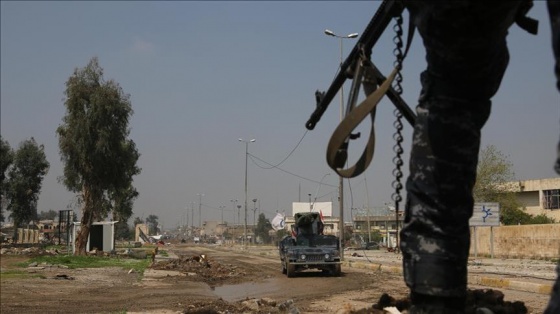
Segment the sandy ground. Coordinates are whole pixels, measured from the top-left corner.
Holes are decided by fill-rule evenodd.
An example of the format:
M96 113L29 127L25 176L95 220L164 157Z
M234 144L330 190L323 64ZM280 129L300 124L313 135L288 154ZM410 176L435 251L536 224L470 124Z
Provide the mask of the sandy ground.
M170 253L166 256L158 256L158 262L143 275L118 268L88 269L68 269L52 267L24 269L30 276L14 278L0 275L0 313L199 313L383 313L372 309L372 305L377 304L384 293L397 299L406 300L407 290L399 273L344 267L342 277L333 277L314 271L305 272L294 278L288 278L282 274L276 252L272 249L255 249L250 252L234 248L220 248L184 245L172 245L162 248ZM522 301L531 313L541 313L548 302L548 295L503 289L506 301ZM2 255L0 260L2 272L17 268L16 264L30 257L18 255ZM207 256L203 263L194 258L201 255ZM473 285L471 289L488 288Z

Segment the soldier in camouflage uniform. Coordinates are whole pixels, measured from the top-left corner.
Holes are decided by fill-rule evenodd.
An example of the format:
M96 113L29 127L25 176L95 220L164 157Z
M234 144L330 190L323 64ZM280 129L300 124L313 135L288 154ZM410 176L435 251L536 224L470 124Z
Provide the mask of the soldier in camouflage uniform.
M560 92L560 1L549 0L547 2L552 32L552 42L553 52L555 59L555 73L557 81L556 86ZM560 260L556 268L557 278L552 291L549 303L544 313L547 314L551 314L560 313ZM555 171L560 175L560 141L557 150L557 160L555 164ZM560 247L559 249L559 257L560 255Z
M509 27L524 16L531 3L527 1L422 1L404 1L412 20L422 37L426 52L427 68L421 75L422 89L417 110L410 161L410 174L406 184L407 194L404 225L401 234L401 246L403 257L404 280L411 291L412 308L410 313L464 313L467 285L467 265L470 243L469 219L472 215L474 202L472 192L476 177L481 131L491 112L491 99L498 90L509 60L506 38ZM556 20L552 22L557 76L560 72L558 68L559 43L558 32L559 2L549 0L549 12ZM560 313L558 289L560 285L557 280L547 313Z

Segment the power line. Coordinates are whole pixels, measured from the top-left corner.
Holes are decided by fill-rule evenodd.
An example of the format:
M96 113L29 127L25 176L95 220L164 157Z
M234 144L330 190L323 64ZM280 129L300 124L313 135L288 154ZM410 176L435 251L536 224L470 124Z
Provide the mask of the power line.
M272 167L265 167L259 166L257 163L257 166L263 169L269 169L276 168L285 162L294 152L299 146L305 137L309 130L305 130L304 134L296 145L286 157L279 163L275 165L270 164L266 162L264 162Z
M250 157L252 162L260 168L265 169L270 169L274 168L286 173L304 180L319 184L336 188L337 186L329 184L323 183L319 181L311 179L295 174L283 169L276 166L271 167L269 168L260 166L254 159L256 159L265 164L272 166L271 164L267 162L256 156L249 153L249 157Z

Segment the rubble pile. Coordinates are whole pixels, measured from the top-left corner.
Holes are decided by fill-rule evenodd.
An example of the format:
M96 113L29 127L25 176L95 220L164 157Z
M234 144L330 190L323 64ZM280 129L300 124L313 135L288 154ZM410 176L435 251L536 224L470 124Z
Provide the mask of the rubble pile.
M469 289L467 292L467 298L465 310L466 314L484 313L503 314L527 314L528 310L524 303L525 302L517 301L512 302L508 301L504 301L504 295L501 291L490 289ZM400 311L404 311L410 309L410 299L396 299L384 293L380 298L378 302L369 309L362 309L358 311L352 311L353 314L380 313L384 313L382 309L389 307L394 307Z
M57 249L50 250L46 250L42 248L38 247L21 248L15 247L4 247L0 249L0 255L30 255L34 256L51 255L57 255L62 253L57 250Z
M276 313L302 313L294 304L294 301L290 299L283 302L278 302L275 300L268 298L252 298L233 303L229 303L221 299L213 302L195 302L187 307L182 313L196 314L211 314L234 313L265 313L269 314Z
M197 279L210 283L217 283L232 279L233 278L241 278L246 275L245 271L237 267L230 264L222 264L204 255L198 255L194 256L181 256L177 259L173 259L164 261L159 261L152 266L153 269L164 270L173 270L182 272L190 275L195 274L197 276L189 276L189 279Z

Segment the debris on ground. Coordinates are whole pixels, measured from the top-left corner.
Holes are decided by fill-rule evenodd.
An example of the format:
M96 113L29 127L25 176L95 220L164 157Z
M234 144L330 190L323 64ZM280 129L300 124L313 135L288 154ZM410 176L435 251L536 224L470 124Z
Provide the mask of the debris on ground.
M520 301L504 301L504 295L501 291L492 289L468 289L467 294L467 299L465 309L465 314L487 313L498 314L527 314L528 310L524 303ZM400 299L396 299L387 294L383 294L380 298L379 301L370 308L363 309L356 311L351 311L352 314L376 314L387 313L383 310L389 307L393 307L401 312L409 310L411 303L409 298Z
M62 253L57 250L58 249L48 249L48 250L38 247L31 247L25 248L21 247L2 247L0 250L0 255L29 255L33 256L54 255L58 255Z
M152 269L161 270L175 270L186 274L190 274L189 279L202 281L206 282L210 285L222 284L225 282L231 283L232 279L241 278L247 275L243 270L230 264L223 264L205 255L196 255L194 256L180 256L179 258L156 262L156 263L152 265ZM196 274L196 276L192 276L192 274Z

